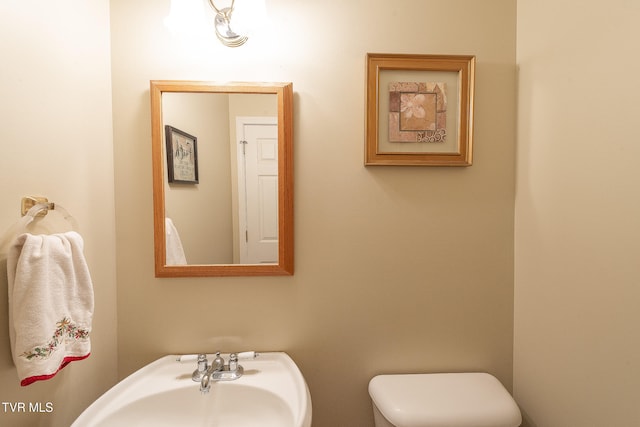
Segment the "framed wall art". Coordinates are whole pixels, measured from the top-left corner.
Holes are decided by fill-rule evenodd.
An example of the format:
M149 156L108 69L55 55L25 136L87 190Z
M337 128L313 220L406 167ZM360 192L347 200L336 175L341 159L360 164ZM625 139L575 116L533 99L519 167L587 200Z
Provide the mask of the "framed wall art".
M167 177L170 182L193 184L198 184L198 138L171 126L165 125L164 129L167 148Z
M197 138L185 132L171 126L165 124L165 131L168 179L168 183L188 183L195 184L199 183L198 172L197 143Z
M474 78L475 72L475 56L464 55L425 55L368 53L366 72L366 128L365 165L415 165L438 166L470 166L472 162Z

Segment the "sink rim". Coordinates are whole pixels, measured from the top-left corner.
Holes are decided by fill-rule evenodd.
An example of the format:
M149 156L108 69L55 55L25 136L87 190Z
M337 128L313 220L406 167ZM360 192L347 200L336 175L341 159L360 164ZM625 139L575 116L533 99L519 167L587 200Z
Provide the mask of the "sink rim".
M195 366L195 362L180 362L180 355L167 355L143 366L113 386L98 398L78 416L71 427L80 427L104 421L113 413L128 406L139 400L170 391L187 388L193 388L194 399L199 397L199 383L191 381L191 374ZM293 427L311 427L311 398L307 384L299 368L286 352L263 352L255 359L241 361L246 373L239 380L218 383L226 387L235 384L265 390L282 399L291 411L294 421ZM286 375L290 381L274 380L275 376Z

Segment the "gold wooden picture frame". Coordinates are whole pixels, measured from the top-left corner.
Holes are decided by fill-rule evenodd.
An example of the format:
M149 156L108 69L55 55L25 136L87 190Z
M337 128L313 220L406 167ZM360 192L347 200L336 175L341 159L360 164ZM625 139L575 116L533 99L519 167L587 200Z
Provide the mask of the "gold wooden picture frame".
M368 53L366 72L366 128L365 165L470 166L472 162L474 79L475 75L475 55L425 55Z

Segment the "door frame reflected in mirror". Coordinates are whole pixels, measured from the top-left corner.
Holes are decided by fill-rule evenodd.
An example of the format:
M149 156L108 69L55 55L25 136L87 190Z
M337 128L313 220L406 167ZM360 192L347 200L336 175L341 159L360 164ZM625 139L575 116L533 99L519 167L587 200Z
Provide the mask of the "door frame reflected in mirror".
M153 199L155 277L202 277L225 276L260 276L293 275L293 267L293 92L292 83L269 83L255 82L223 83L196 81L152 80L150 84L152 143ZM267 264L206 264L166 265L165 197L164 181L166 176L164 161L163 137L164 129L162 103L162 94L167 92L194 93L247 94L273 94L277 96L278 150L278 262Z

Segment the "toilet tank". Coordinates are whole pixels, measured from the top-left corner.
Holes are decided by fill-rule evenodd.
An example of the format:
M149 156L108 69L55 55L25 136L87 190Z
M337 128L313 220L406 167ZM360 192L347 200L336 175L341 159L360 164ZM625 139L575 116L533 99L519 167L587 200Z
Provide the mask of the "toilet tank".
M487 373L439 373L437 374L414 374L380 375L373 378L369 384L369 392L374 405L374 415L377 427L514 427L520 426L522 419L518 406L497 378Z

